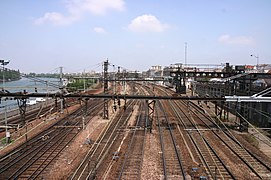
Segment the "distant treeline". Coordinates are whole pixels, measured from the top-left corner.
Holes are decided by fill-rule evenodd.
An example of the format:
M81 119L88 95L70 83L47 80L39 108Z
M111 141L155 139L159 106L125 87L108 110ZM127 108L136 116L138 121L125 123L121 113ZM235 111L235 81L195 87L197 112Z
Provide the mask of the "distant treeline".
M10 81L19 80L21 77L20 71L18 70L14 70L5 68L4 71L4 75L3 73L3 69L0 70L0 82L4 81L3 80L3 76L5 79L5 81Z
M82 80L78 79L80 80L75 80L75 81L68 84L67 87L68 91L73 92L71 91L84 90L84 88L88 89L90 87L94 84L97 83L97 80L89 79L85 80L81 79Z
M59 78L60 75L56 73L50 74L52 73L42 73L38 74L34 73L30 73L26 75L29 76L33 77L46 78Z

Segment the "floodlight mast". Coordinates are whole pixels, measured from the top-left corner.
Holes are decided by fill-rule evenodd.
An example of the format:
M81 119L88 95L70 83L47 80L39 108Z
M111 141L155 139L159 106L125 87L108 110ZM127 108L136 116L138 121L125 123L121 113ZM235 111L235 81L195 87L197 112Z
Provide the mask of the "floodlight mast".
M257 59L256 69L258 73L259 61L259 55L257 55L257 56L252 54L249 56L254 57Z

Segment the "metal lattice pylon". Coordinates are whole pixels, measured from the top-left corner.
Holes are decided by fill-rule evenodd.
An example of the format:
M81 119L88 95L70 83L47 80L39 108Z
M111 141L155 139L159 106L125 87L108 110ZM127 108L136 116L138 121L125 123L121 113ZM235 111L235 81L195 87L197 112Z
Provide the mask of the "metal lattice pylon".
M147 106L148 106L147 111L147 128L151 129L150 130L150 134L152 131L152 125L154 117L154 110L156 101L154 100L146 100Z
M108 66L109 62L108 64L108 58L104 63L104 94L108 94ZM109 119L108 101L107 99L104 99L104 109L103 118L105 119Z

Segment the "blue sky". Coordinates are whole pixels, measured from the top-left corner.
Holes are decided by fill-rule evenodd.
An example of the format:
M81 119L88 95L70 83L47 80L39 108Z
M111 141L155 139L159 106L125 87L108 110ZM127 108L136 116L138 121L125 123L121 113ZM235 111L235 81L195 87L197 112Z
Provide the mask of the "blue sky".
M102 62L108 58L111 64L127 68L129 70L146 70L153 65L160 65L164 66L174 63L184 63L184 45L187 41L187 64L219 64L228 62L235 65L244 64L256 64L256 58L249 55L259 56L260 63L271 63L271 0L265 0L48 0L44 1L30 0L0 0L0 59L10 60L9 68L19 69L23 72L53 72L58 67L63 66L65 72L75 72L95 70L100 72Z

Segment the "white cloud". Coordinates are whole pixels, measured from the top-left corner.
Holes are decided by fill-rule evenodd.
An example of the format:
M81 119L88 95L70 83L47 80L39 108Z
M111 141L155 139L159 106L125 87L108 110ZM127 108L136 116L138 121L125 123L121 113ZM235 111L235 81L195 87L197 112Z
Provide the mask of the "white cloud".
M221 35L218 39L219 42L227 44L235 44L248 45L252 44L254 40L253 39L252 37L244 36L239 36L233 37L227 34L223 34L225 35Z
M151 15L141 15L143 16L139 16L132 20L130 24L128 25L128 29L134 32L162 32L170 26L166 24L162 24L155 16Z
M68 14L69 15L65 16L61 13L57 12L49 12L45 13L42 17L38 18L34 21L34 23L40 25L38 24L51 23L57 25L67 25L72 24L72 23L81 19L85 13L90 13L94 15L104 15L108 13L108 11L112 10L117 11L121 11L125 10L125 5L124 0L66 0L65 3L65 8L68 10Z
M109 10L122 11L125 9L125 5L124 0L68 0L67 2L67 6L68 10L72 13L89 12L95 15L102 15L106 14Z
M55 25L68 25L79 19L77 16L64 16L63 14L56 12L47 12L49 13L45 13L44 16L39 18L34 21L35 24L38 25L47 23L51 23Z
M93 30L97 33L101 34L105 34L106 32L104 28L100 27L95 27Z

